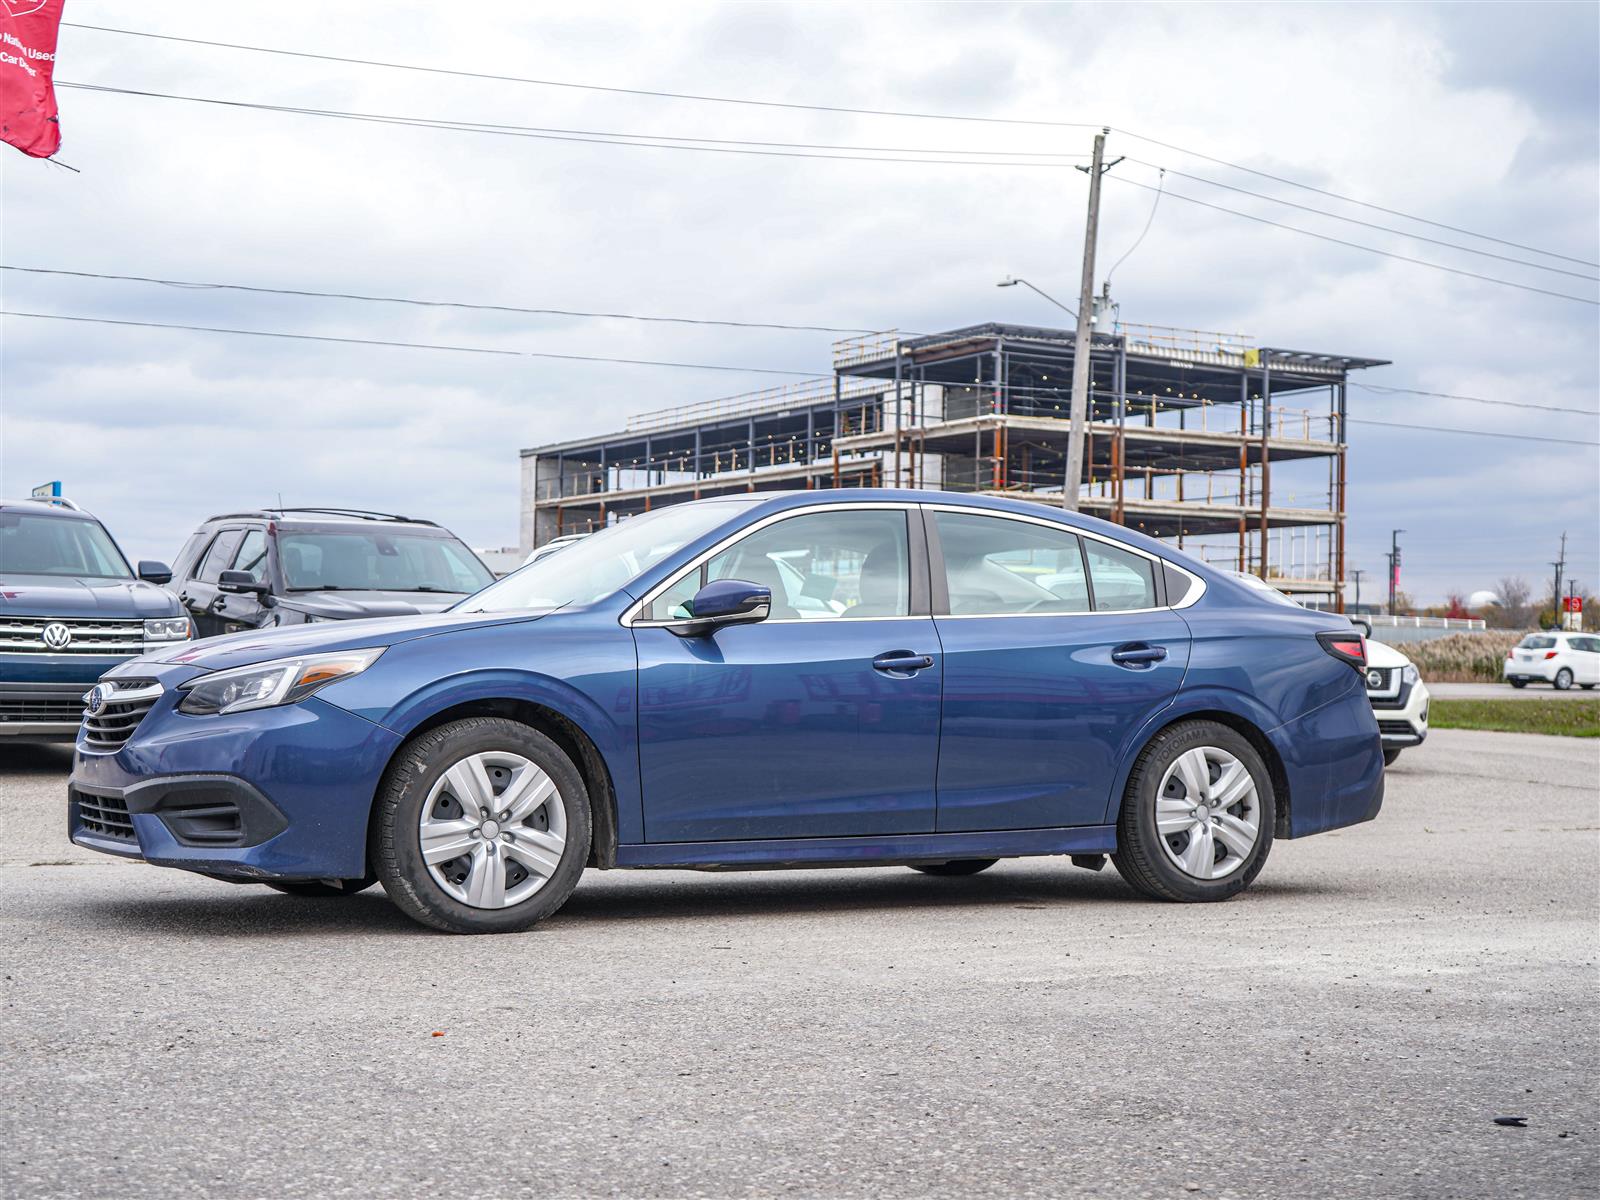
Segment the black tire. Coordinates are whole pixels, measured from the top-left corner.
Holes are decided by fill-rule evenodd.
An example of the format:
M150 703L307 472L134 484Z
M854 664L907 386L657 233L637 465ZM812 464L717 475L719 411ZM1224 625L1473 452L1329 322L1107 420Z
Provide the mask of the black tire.
M1553 684L1556 690L1561 691L1569 690L1573 685L1574 676L1569 668L1562 667L1557 673L1554 679Z
M1594 684L1581 684L1580 687L1584 690L1592 690L1597 686Z
M917 863L909 864L912 869L925 874L937 876L970 876L985 870L996 864L999 859L980 859L955 860L936 863Z
M1385 748L1383 751L1384 762L1386 766L1392 765L1400 757L1403 748Z
M1523 679L1516 679L1514 678L1509 680L1510 686L1516 689L1520 689L1525 688L1527 684L1527 680Z
M1252 744L1234 729L1211 721L1197 720L1178 723L1159 732L1140 754L1129 777L1118 819L1118 849L1110 856L1118 872L1132 888L1148 898L1167 901L1192 902L1224 900L1247 888L1260 872L1270 852L1276 816L1275 796L1269 771ZM1201 879L1186 873L1170 860L1156 828L1156 794L1168 769L1187 751L1209 745L1226 751L1246 767L1256 788L1258 833L1247 860L1220 879Z
M380 787L373 818L370 851L372 863L390 898L411 918L433 928L454 933L506 933L524 931L557 911L572 893L588 859L593 829L589 798L581 775L563 750L545 734L518 722L501 718L479 717L460 720L429 731L403 746L390 765ZM503 908L476 908L450 895L435 880L422 856L419 827L422 808L435 784L453 766L471 754L512 752L533 762L554 781L566 823L566 837L559 863L541 887L525 900Z
M311 898L328 898L352 896L373 886L377 881L376 875L369 875L361 878L334 880L320 880L270 882L265 885L274 891L293 896Z

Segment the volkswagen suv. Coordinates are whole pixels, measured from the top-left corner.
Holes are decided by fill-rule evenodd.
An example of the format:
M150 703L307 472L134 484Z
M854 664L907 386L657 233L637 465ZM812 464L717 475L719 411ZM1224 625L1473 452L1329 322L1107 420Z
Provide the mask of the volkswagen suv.
M135 573L103 524L68 501L0 501L0 741L71 741L78 731L85 693L103 673L127 659L190 637L191 627L174 597L160 586L170 580L170 570L161 562L141 561Z

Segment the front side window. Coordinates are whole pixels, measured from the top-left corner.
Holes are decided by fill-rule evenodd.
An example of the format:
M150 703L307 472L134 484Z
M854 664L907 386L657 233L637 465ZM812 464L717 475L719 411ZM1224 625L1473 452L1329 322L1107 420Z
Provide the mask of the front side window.
M466 547L450 536L375 527L348 529L285 529L279 533L279 554L287 588L300 591L363 590L405 592L473 593L492 582L492 575Z
M258 582L264 582L266 578L266 566L267 542L264 531L258 528L253 528L247 532L235 555L231 569L248 573Z
M1090 538L1085 538L1085 551L1091 577L1096 611L1138 610L1157 607L1152 561L1131 551Z
M39 515L14 511L0 512L0 573L15 575L29 574L89 578L130 578L132 572L104 528L92 520Z
M234 553L243 537L243 529L227 529L218 534L205 555L196 573L196 577L203 582L217 582L222 571L228 569Z
M767 586L772 592L771 620L803 620L906 616L910 611L909 541L904 510L845 510L806 514L781 520L752 534L718 554L668 588L651 606L650 619L679 620L693 617L692 598L706 583L727 578Z
M944 560L950 615L1009 615L1033 613L1083 613L1091 610L1083 553L1078 536L1070 530L999 517L935 511L934 519Z

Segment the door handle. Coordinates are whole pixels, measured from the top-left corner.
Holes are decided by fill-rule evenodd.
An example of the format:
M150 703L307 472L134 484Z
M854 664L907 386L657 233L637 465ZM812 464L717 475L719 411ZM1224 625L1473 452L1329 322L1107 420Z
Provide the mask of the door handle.
M1136 642L1123 645L1113 650L1111 654L1112 661L1121 665L1132 667L1143 667L1165 660L1168 652L1165 647Z
M931 668L934 663L932 656L919 654L905 650L895 650L879 654L872 661L872 665L875 670L890 674L912 674L920 670Z

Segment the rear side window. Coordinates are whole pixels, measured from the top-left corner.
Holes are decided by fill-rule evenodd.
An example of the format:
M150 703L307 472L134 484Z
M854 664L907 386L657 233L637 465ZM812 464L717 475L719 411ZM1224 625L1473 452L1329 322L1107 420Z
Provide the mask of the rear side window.
M1128 550L1092 539L1085 539L1085 551L1093 587L1095 611L1112 611L1154 608L1157 604L1152 561Z
M954 616L1078 613L1091 611L1088 581L1080 539L1069 530L998 517L937 511L933 515L944 560L950 614Z
M196 578L205 582L216 582L223 570L228 569L228 565L243 536L243 529L229 529L221 532L212 543L196 573Z

